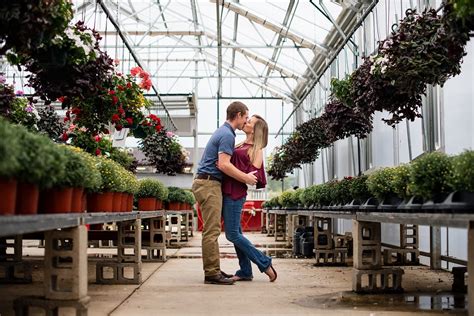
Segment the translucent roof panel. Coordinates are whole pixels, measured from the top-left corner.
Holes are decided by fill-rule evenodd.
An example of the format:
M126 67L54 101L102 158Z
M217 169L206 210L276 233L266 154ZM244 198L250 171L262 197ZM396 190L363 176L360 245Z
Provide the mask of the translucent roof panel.
M119 70L126 72L136 65L132 52L151 76L160 93L190 93L199 83L207 97L215 97L220 86L220 96L226 97L253 96L272 96L295 102L297 98L294 93L297 86L305 84L314 73L308 68L319 55L327 56L331 49L325 42L328 36L335 28L331 20L336 21L344 8L332 1L305 1L293 0L287 1L213 0L209 1L193 0L121 0L96 2L83 0L73 1L76 11L75 20L85 20L87 25L95 28L103 34L102 46L115 59L120 60ZM130 48L126 46L110 19L115 21ZM217 10L221 18L218 24ZM222 32L220 41L218 27Z

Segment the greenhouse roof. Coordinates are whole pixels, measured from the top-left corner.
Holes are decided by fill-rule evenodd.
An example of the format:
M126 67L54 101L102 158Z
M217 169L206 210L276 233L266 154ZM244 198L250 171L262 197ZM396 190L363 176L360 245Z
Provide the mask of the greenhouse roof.
M203 82L206 88L200 90L200 98L274 97L298 104L316 81L331 57L337 54L337 49L346 38L360 9L362 1L355 0L313 1L277 1L179 0L133 1L129 0L103 1L73 1L75 6L75 20L84 20L89 27L95 27L103 36L101 45L112 57L120 61L119 68L122 72L127 72L138 63L133 58L134 54L144 69L151 73L153 81L160 94L191 93L197 85Z

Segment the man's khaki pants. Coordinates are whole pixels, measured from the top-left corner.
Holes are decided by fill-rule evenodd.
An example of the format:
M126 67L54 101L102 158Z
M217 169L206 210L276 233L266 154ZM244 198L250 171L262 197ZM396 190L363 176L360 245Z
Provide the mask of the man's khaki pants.
M222 194L220 182L212 180L200 179L195 179L192 186L192 190L197 202L199 203L202 215L203 224L202 241L202 251L203 265L205 276L215 276L220 274L220 264L218 238L221 231Z

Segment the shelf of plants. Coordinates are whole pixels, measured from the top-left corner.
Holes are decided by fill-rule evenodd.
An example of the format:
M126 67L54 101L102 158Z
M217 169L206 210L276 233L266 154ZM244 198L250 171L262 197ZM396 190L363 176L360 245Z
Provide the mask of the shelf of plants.
M26 215L22 216L6 216L0 217L0 227L3 227L0 231L0 237L4 237L56 229L63 229L77 226L85 224L97 224L109 222L117 222L138 219L153 218L165 215L165 211L148 211L146 212L131 212L109 213L105 213L51 214Z

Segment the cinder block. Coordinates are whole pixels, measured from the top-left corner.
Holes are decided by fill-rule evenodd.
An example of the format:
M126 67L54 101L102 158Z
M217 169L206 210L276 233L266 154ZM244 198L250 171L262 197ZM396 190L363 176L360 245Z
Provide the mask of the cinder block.
M42 297L35 297L32 296L28 297L22 297L15 299L13 304L16 316L25 316L29 315L29 307L37 307L41 308L45 311L45 315L49 316L56 315L64 315L60 312L62 308L74 308L76 316L88 316L88 308L90 301L90 297L87 296L77 300L58 300L46 299Z
M118 243L117 247L118 253L118 262L128 263L137 263L141 261L141 219L131 221L121 222L118 223Z
M274 229L275 241L286 241L286 215L282 214L275 214L275 227Z
M166 252L166 247L145 247L147 253L145 257L143 258L142 256L142 261L157 262L165 262L167 261Z
M320 266L348 265L347 264L347 249L342 249L326 250L319 249L315 250L315 255L316 261L315 265Z
M111 261L104 261L102 262L98 262L96 266L96 282L100 284L141 284L141 262L137 263L119 263ZM108 273L105 271L108 270Z
M18 235L12 238L0 238L0 262L8 261L17 262L22 261L22 235Z
M9 284L13 283L16 284L24 284L32 282L32 272L30 263L25 261L17 262L12 262L8 261L6 262L0 262L0 284Z
M314 233L315 249L323 250L322 249L330 250L334 248L333 236L332 227L332 218L324 218L316 217L314 223ZM321 242L323 240L326 242Z
M360 247L354 246L357 248L357 252L355 248L353 262L355 269L365 270L370 269L377 269L382 266L381 255L381 250L380 246L375 245L373 246L364 246Z
M45 296L47 299L58 300L77 300L87 296L87 228L83 225L76 227L67 229L47 231L45 234L45 263L44 274Z
M353 236L355 245L361 245L359 246L370 245L379 245L380 247L381 241L381 223L373 222L369 222L353 220Z
M384 265L415 265L419 264L419 249L384 249L383 254L383 261Z
M402 276L404 272L402 269L396 268L388 268L384 269L368 270L363 270L353 269L353 281L352 288L354 292L361 293L376 293L399 292L403 292L402 283Z

